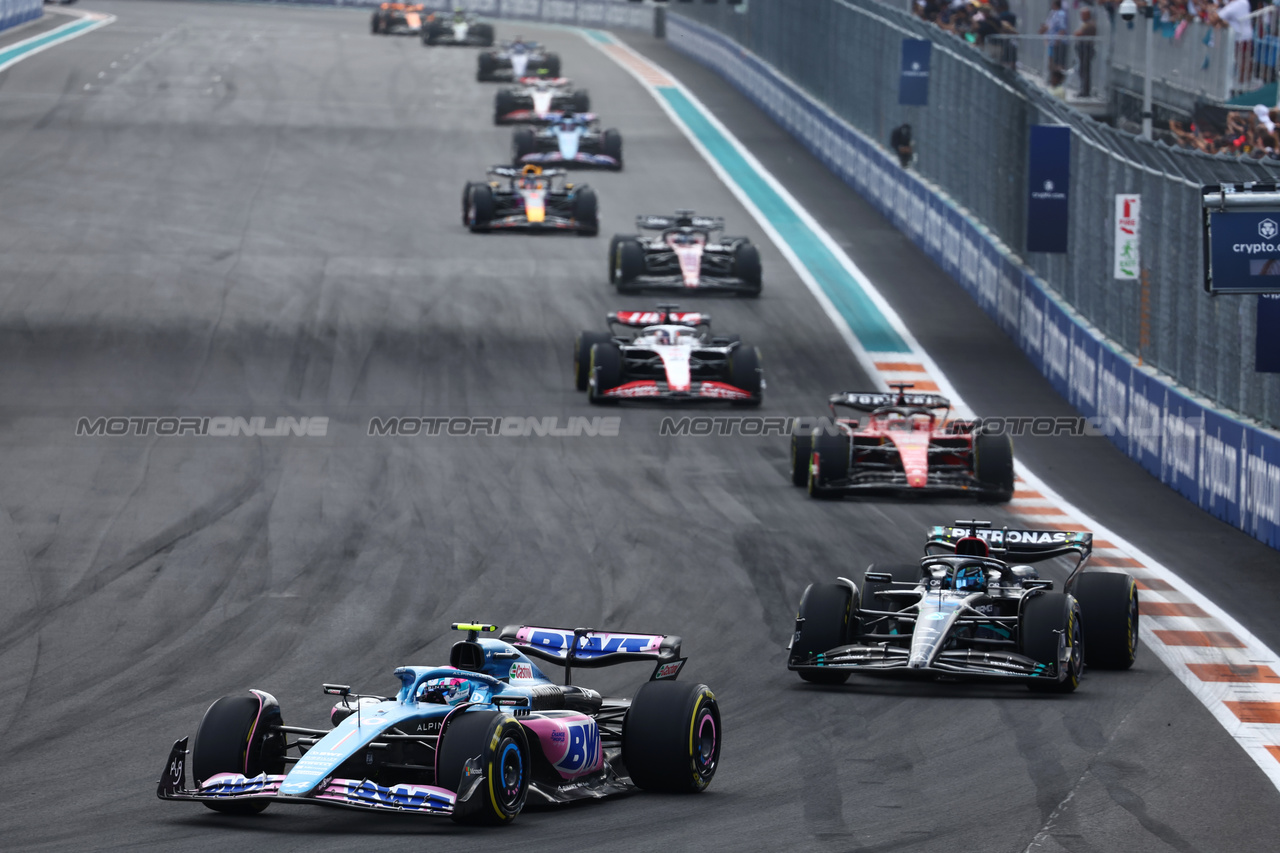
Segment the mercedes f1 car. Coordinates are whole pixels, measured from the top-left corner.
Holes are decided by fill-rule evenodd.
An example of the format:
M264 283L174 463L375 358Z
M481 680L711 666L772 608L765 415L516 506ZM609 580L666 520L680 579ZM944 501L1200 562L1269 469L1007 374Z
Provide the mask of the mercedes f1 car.
M563 181L564 170L544 170L536 166L520 168L496 166L489 170L489 175L508 179L509 183L504 187L501 181L467 182L462 199L462 222L474 232L501 230L550 231L574 232L584 236L592 236L598 233L598 202L594 191L587 185L577 185Z
M853 672L1023 682L1033 690L1070 693L1079 685L1085 666L1126 670L1134 663L1138 641L1139 604L1136 583L1130 575L1107 570L1082 571L1092 551L1092 534L1051 530L992 529L990 522L962 520L949 527L933 527L928 533L925 557L917 564L868 567L860 587L844 577L833 584L811 584L802 595L788 657L788 667L809 683L840 684ZM1028 563L1066 556L1077 559L1060 593Z
M694 401L724 401L743 406L760 406L765 385L759 349L743 345L737 336L709 336L710 316L704 313L679 312L676 305L659 305L656 311L623 311L607 314L610 333L581 332L576 339L574 353L575 386L588 392L589 401L596 404L626 400ZM631 335L619 334L614 326L639 330Z
M758 296L762 290L760 254L757 248L746 237L712 237L713 232L724 230L724 218L699 216L690 210L679 210L672 216L638 216L636 220L639 236L617 235L611 241L608 260L610 280L620 292L656 289L739 293L748 296ZM644 231L659 231L658 235L646 239Z
M981 432L974 421L948 420L950 402L939 394L907 393L910 383L893 384L894 392L847 392L830 395L831 419L819 419L816 427L798 420L791 437L791 476L793 485L807 486L811 497L828 498L864 492L930 493L968 494L992 502L1009 502L1015 489L1012 441L1008 435ZM838 407L867 413L866 421L838 417Z
M510 81L519 80L534 73L542 73L550 77L560 77L561 61L558 54L548 51L539 44L519 38L513 41L503 43L499 48L481 53L478 58L477 80L482 82L491 81Z
M372 34L408 34L415 35L421 32L423 21L427 16L423 5L397 2L382 2L372 15L371 28Z
M495 36L492 24L480 22L473 16L458 8L452 16L433 14L428 16L421 27L421 37L423 46L477 46L488 47L493 45Z
M600 130L597 126L598 120L594 114L565 111L555 121L542 128L522 127L513 132L514 161L517 165L528 164L570 165L622 170L622 135L615 129Z
M257 689L219 699L206 710L190 749L185 736L173 745L156 790L160 799L198 801L215 811L251 815L275 803L315 804L402 815L448 816L463 823L500 824L510 823L527 803L561 803L637 790L692 793L704 790L712 780L720 758L722 731L717 699L706 686L675 681L684 663L678 637L517 626L504 629L499 639L478 636L496 626L455 623L468 637L453 646L448 667L403 666L394 670L400 686L393 697L354 694L346 685L325 684L324 693L339 697L327 727L286 725L275 697ZM596 691L571 684L571 669L603 667L629 661L653 661L653 676L630 698L604 698ZM555 684L542 673L541 662L565 667L565 684Z
M590 109L590 98L587 90L571 88L569 78L527 77L519 81L519 86L502 89L495 94L495 124L519 123L540 124L559 122L565 112L584 113Z

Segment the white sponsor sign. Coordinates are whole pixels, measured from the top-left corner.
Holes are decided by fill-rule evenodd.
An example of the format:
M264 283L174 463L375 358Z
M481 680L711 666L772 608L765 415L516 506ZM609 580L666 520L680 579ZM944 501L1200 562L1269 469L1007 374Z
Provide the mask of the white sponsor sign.
M1140 196L1135 194L1117 194L1115 198L1114 237L1114 278L1124 280L1138 280L1140 273L1139 236L1140 206Z

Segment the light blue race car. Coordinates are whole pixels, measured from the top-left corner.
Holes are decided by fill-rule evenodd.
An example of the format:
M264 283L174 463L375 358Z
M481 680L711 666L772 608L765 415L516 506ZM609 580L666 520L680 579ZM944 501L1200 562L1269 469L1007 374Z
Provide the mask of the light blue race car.
M340 697L331 714L331 729L285 725L277 699L261 690L220 698L205 712L191 749L185 736L174 744L156 790L161 799L198 801L216 811L244 815L258 813L274 802L305 803L409 814L448 816L463 823L504 824L514 820L528 801L555 804L637 790L695 793L706 788L718 768L722 739L721 717L715 695L704 685L675 681L686 660L680 655L680 637L525 626L507 626L496 639L479 636L498 630L493 625L454 623L467 637L452 646L449 667L401 666L394 671L401 685L394 698L356 694L346 685L324 684L325 693ZM631 699L605 699L596 691L572 684L573 669L602 667L627 662L653 662L652 676ZM535 660L564 667L564 684L555 684L543 674ZM195 786L186 786L188 756Z
M592 113L577 113L566 110L554 121L543 127L520 127L513 132L513 163L518 165L594 167L618 171L623 168L622 135L615 129L599 130L598 117Z

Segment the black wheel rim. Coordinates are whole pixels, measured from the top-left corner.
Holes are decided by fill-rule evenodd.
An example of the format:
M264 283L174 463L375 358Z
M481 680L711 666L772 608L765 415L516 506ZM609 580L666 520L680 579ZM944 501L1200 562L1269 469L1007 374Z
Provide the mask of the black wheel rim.
M709 708L702 707L696 719L693 734L693 761L696 773L702 780L709 780L714 773L717 765L720 742L717 722L714 715Z
M506 811L513 811L518 808L524 790L525 774L524 758L519 743L507 737L500 745L497 777L495 780L500 804Z

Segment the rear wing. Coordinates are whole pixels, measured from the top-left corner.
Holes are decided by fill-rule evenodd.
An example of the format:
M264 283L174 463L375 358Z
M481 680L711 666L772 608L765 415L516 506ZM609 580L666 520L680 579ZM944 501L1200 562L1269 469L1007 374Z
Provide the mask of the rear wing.
M860 392L841 392L830 395L828 399L831 406L840 406L868 412L887 407L900 406L917 407L929 409L949 409L951 404L948 398L938 394L914 393Z
M623 663L653 661L656 665L651 680L668 680L676 678L686 659L681 656L681 637L668 635L608 632L582 628L570 629L529 626L506 626L498 637L529 656L566 667L566 683L570 683L572 667L599 668Z
M698 216L691 211L678 211L673 215L641 215L636 218L636 226L642 230L662 230L681 227L689 227L711 231L724 229L725 222L723 217Z
M1079 557L1078 569L1092 553L1093 534L1088 532L1036 529L992 528L990 522L960 520L953 526L934 526L928 532L925 547L926 552L933 548L955 551L959 539L975 537L984 540L994 558L1031 563L1074 554Z
M677 306L659 306L658 310L650 311L624 311L612 312L606 315L608 323L636 328L664 324L694 327L710 325L711 319L710 315L702 312L680 312L673 309Z

